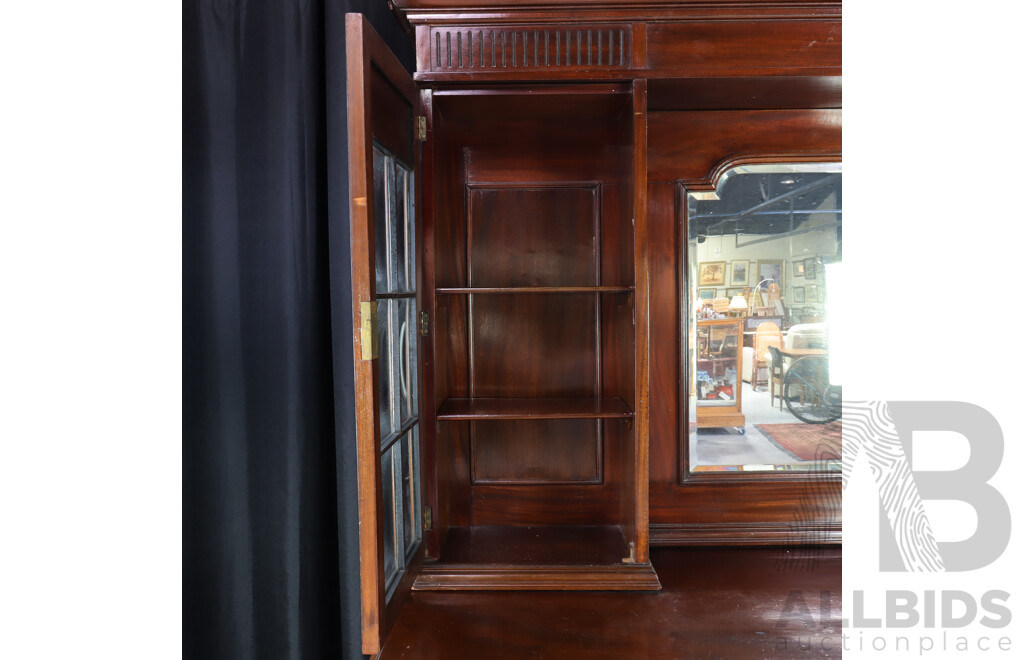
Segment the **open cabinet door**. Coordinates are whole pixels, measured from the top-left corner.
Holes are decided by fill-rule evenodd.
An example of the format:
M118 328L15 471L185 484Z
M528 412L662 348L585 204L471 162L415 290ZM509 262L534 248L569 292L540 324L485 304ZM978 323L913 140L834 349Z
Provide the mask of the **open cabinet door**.
M411 77L361 14L346 14L346 53L352 274L358 478L359 536L361 579L362 651L376 655L423 558L420 453L417 281L416 162L417 145L414 130L417 93Z

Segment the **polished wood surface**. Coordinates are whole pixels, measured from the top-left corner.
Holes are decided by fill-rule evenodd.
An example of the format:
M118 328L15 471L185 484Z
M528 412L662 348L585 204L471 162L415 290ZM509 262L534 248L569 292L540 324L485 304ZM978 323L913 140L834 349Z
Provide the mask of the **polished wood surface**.
M795 76L774 75L770 76L744 76L654 79L649 81L649 111L792 109L840 109L842 105L842 77L834 75L824 76Z
M437 413L437 420L524 419L595 419L632 418L634 413L622 399L617 397L585 398L537 398L481 398L447 399L441 405Z
M621 471L623 484L620 500L620 519L631 544L630 562L645 563L649 561L649 519L648 498L649 476L649 422L651 406L650 392L650 333L649 314L650 296L649 243L647 213L648 147L648 80L634 80L632 97L633 189L633 251L634 280L636 285L634 320L635 347L631 355L635 356L634 367L634 400L635 422L633 437L623 436L621 440L624 463Z
M640 658L649 660L674 659L787 660L798 657L840 658L842 654L841 603L842 573L841 551L838 547L750 548L654 548L650 555L664 590L655 593L443 592L414 591L381 655L381 660L446 660L450 658L485 658L496 660L530 658L609 660Z
M842 114L840 110L750 110L683 112L650 112L649 124L651 148L649 158L649 179L656 182L679 182L688 190L714 190L721 174L730 167L743 163L839 161L842 148Z
M764 24L754 21L733 21L694 23L653 23L647 26L647 67L673 77L728 75L764 75L768 73L779 75L834 75L841 72L842 44L841 20L795 20L774 26L771 38L766 38Z

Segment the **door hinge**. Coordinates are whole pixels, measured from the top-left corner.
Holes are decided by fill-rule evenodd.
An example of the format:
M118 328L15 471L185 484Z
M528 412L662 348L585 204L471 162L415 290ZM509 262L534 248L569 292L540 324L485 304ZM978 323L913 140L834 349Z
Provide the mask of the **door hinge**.
M416 139L419 141L426 141L427 137L427 122L425 116L416 116Z
M377 302L360 302L360 333L361 355L362 360L371 360L378 357L377 308Z
M432 509L429 505L423 508L423 527L424 531L432 531Z
M419 317L419 331L422 336L429 336L429 314L425 311L421 311Z

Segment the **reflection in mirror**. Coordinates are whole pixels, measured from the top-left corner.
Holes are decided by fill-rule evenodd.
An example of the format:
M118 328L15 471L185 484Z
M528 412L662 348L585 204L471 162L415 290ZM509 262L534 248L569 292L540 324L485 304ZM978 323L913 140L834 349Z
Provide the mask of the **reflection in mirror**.
M836 295L842 260L842 219L841 164L835 163L740 166L724 173L715 192L692 192L687 195L688 286L684 292L684 351L689 389L688 463L690 472L773 472L841 469L841 385L829 368L829 308L840 303Z

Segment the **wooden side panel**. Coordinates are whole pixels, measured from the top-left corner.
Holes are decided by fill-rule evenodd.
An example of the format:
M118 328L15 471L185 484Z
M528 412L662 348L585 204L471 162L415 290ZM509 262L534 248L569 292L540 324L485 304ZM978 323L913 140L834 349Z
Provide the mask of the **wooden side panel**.
M836 19L779 21L771 23L760 21L729 21L649 24L647 30L647 69L677 76L703 76L729 74L742 75L765 75L769 71L774 75L827 74L841 71L842 45L841 21Z
M420 214L416 229L416 252L418 291L418 309L427 315L427 334L419 337L420 414L422 506L431 511L432 525L422 531L426 559L434 559L438 556L447 530L448 516L446 511L442 514L440 503L441 476L447 468L442 468L439 460L438 426L436 420L435 339L437 335L437 317L434 292L435 266L434 220L436 207L435 202L434 160L436 140L427 139L419 151L417 167L416 206ZM428 137L433 135L436 127L433 117L432 91L421 89L419 111L426 121ZM443 500L447 507L447 494Z
M648 188L648 214L650 282L650 340L654 357L650 371L651 385L654 399L650 419L650 449L651 455L650 476L651 482L670 483L678 478L678 458L679 390L681 378L676 365L680 365L679 300L677 285L678 269L684 256L676 252L679 246L675 213L676 186L672 184L651 184Z
M633 138L633 200L635 299L635 423L633 432L624 443L623 482L620 499L620 515L623 521L623 530L634 547L632 557L635 562L644 563L649 561L649 511L648 507L650 390L649 376L650 360L649 312L650 288L648 257L648 225L647 221L648 159L647 80L636 80L633 86Z
M450 126L432 95L431 130L428 141L434 154L433 165L435 173L432 188L434 210L430 235L433 257L433 281L425 284L435 287L463 286L467 283L466 240L466 225L464 221L463 168L459 149L452 139ZM437 438L436 451L437 497L432 548L439 552L449 526L470 525L472 520L469 468L470 464L469 423L435 423ZM433 326L435 399L424 404L434 408L447 398L469 397L468 365L469 323L468 299L464 296L434 296Z

